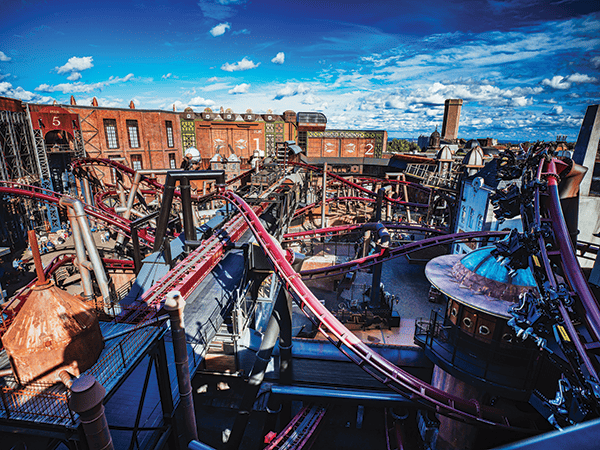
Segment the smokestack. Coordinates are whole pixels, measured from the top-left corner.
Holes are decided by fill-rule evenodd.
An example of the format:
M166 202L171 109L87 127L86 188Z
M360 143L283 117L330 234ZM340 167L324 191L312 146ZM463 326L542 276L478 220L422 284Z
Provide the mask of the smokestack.
M457 140L458 132L461 109L463 101L462 99L447 99L445 102L445 106L442 129L442 134L441 138L447 140Z

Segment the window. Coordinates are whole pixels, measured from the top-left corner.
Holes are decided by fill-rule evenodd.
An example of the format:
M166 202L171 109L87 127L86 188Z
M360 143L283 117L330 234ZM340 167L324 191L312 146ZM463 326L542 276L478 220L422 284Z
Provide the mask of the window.
M169 164L169 168L175 169L176 167L177 169L176 160L176 154L174 153L170 153L168 154Z
M103 119L107 145L108 149L114 149L119 148L116 120L114 119Z
M166 125L167 141L167 145L169 148L173 148L174 146L173 128L172 123L171 121L165 121Z
M141 170L143 169L142 164L142 156L140 155L131 155L131 158L132 168L137 171L137 170Z
M468 223L468 227L472 229L473 225L474 210L471 208L469 208L469 214Z
M139 139L138 122L135 120L127 120L126 122L129 138L130 148L140 148Z

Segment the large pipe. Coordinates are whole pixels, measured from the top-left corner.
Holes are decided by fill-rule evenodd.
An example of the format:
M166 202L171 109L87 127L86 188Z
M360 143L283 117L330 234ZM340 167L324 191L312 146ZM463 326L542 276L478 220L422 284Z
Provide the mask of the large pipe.
M92 206L94 202L90 187L89 181L87 177L85 176L81 178L82 182L83 192L83 196L85 200L86 203Z
M318 402L337 401L343 401L360 402L360 404L368 404L381 406L383 404L387 404L395 406L414 407L419 407L412 401L399 394L392 392L370 391L363 391L348 389L338 389L313 386L288 386L272 384L269 389L273 396L284 396L301 399L305 402L307 399Z
M242 440L252 409L261 385L280 331L280 327L282 310L287 301L286 291L282 288L280 288L273 310L256 356L256 359L250 374L244 394L233 426L227 442L227 448L231 450L238 449Z
M103 267L99 253L87 222L87 217L82 202L78 200L70 198L62 197L59 203L62 207L72 208L74 217L76 217L88 255L92 264L93 270L103 297L105 308L110 305L111 298L109 288L109 281Z
M88 262L80 229L75 215L72 208L67 208L67 212L71 227L75 249L77 257L77 263L80 273L84 296L88 301L93 299L93 286L90 272L87 266L87 262Z
M182 431L186 444L193 440L198 440L198 437L189 367L184 320L184 313L185 301L181 296L179 291L168 292L164 307L169 314L171 325L171 329L178 386L183 417L183 429Z
M105 388L91 375L84 374L74 380L71 386L72 395L69 404L70 408L80 416L80 421L90 450L113 450L114 448L107 421L103 404L103 399L106 392Z

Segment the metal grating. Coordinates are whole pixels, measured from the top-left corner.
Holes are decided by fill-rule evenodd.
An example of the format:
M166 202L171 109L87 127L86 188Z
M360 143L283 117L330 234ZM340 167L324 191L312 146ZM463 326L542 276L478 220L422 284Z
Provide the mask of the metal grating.
M70 393L61 382L52 385L40 383L33 383L24 387L18 385L12 377L5 377L6 383L0 390L0 419L6 419L63 426L71 428L77 425L77 415L71 412L68 406ZM86 373L94 376L109 392L116 387L121 378L145 352L164 332L164 328L153 326L140 328L127 324L101 323L101 330L105 339L120 333L128 331L132 332L107 341L105 348L102 352L98 361Z

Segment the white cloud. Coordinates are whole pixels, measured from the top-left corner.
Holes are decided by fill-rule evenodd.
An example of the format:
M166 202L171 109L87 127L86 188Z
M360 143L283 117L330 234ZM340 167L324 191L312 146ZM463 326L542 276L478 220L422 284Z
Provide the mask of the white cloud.
M195 97L191 99L190 98L189 105L192 106L205 107L212 106L216 103L215 102L211 100L202 98L203 97Z
M555 75L552 79L544 79L542 82L543 85L551 87L555 89L560 89L562 90L570 88L571 84L565 80L565 77L559 75Z
M100 90L107 86L128 81L135 76L131 73L122 78L112 76L106 81L89 84L79 82L71 83L62 83L55 85L42 84L34 89L37 91L46 92L61 92L66 94L69 93L89 93L95 90Z
M221 66L221 69L228 72L239 71L243 71L252 69L258 67L260 63L255 64L253 61L247 59L245 56L241 61L232 64L226 63Z
M69 58L68 62L62 66L54 68L58 74L62 74L72 72L78 72L89 69L93 66L93 57L89 56L85 57L74 57Z
M40 103L50 103L54 101L54 98L47 96L41 96L38 94L33 92L27 91L20 87L13 88L12 84L8 82L0 82L0 96L2 96L19 99L24 101Z
M241 83L243 84L237 85L232 89L227 92L230 94L243 94L247 93L250 86L250 84L245 83Z
M569 89L573 83L588 83L595 82L597 79L584 74L575 73L570 75L566 77L559 75L554 76L552 79L543 79L542 84L553 88L562 90Z
M213 37L215 37L223 35L226 31L230 29L231 27L229 23L220 23L211 29L209 32Z
M82 77L81 73L79 72L74 72L66 78L70 81L77 81L81 79Z
M569 75L567 78L568 81L576 83L586 83L595 82L596 78L588 76L589 75L576 73L575 74Z
M284 52L278 52L276 56L271 60L272 63L279 64L283 64L285 61L285 56Z
M0 61L4 62L11 61L12 58L8 57L6 54L1 51L0 52Z
M599 68L600 66L600 56L596 56L591 59L591 63L597 68Z
M298 85L292 84L288 84L281 89L277 91L276 96L275 94L274 100L280 100L286 97L305 94L309 92L310 88L303 83L296 84Z
M227 89L231 88L231 84L229 83L222 82L220 83L214 83L210 85L204 86L200 88L199 89L205 92L212 92L214 91Z
M168 79L172 77L172 73L168 73L161 76L163 77L160 78L164 79Z
M212 77L208 79L207 80L208 83L212 83L218 81L219 78L215 76L213 77Z

